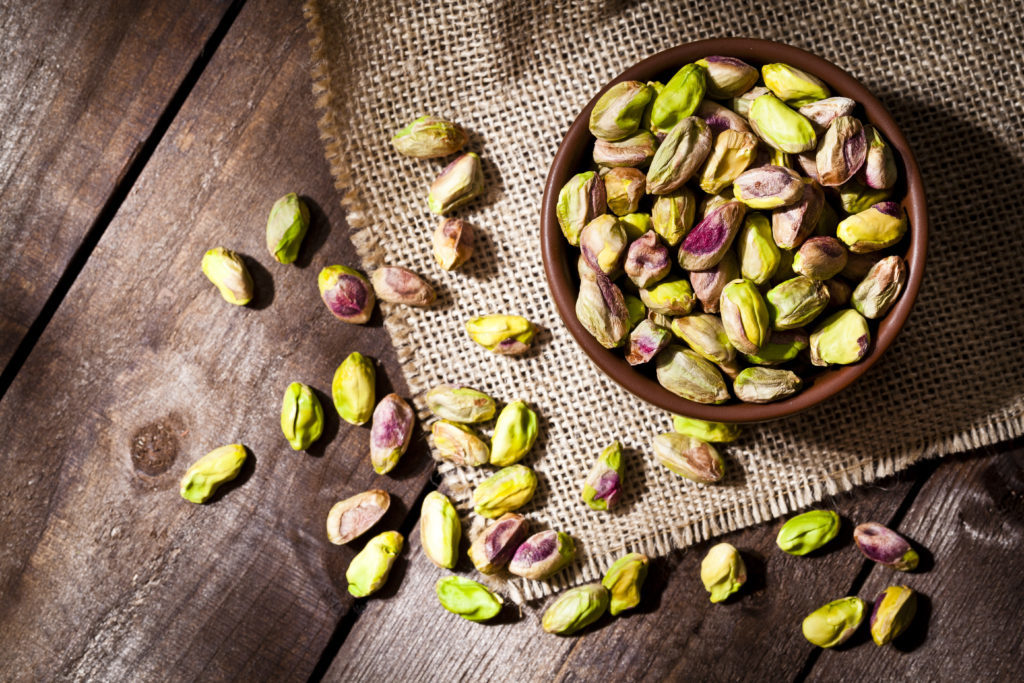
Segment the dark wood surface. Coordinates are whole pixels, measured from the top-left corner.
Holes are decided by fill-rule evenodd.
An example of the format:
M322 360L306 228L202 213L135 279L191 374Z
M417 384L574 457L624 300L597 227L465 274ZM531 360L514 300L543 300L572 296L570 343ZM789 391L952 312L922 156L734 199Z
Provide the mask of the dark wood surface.
M698 579L706 543L654 561L642 605L629 616L605 618L574 639L542 633L539 606L508 607L495 624L470 624L440 609L432 588L440 573L420 552L416 524L420 497L431 487L432 468L421 433L393 475L377 477L367 463L367 429L338 423L327 398L333 369L353 349L378 359L379 391L407 392L379 314L365 328L332 319L317 297L315 275L326 263L358 264L315 128L307 33L297 5L277 0L218 3L35 3L0 8L0 37L7 48L0 89L0 211L5 251L0 260L0 425L0 680L436 679L949 680L1015 678L1022 650L1024 600L1017 571L1024 533L1024 446L1019 442L918 466L895 477L821 503L844 516L844 533L829 552L803 559L775 549L776 522L726 535L745 555L751 579L741 595L723 605L711 605ZM385 590L369 599L353 601L345 590L344 570L356 549L327 544L322 525L332 502L372 486L392 491L392 509L381 527L402 529L409 541ZM922 592L921 616L895 647L876 648L863 631L841 651L818 651L799 635L803 615L830 599L853 593L868 599L892 582L904 582ZM191 506L178 498L177 481L192 460L220 444L245 442L254 456L239 479L207 506ZM279 266L264 249L263 230L270 203L289 190L301 193L312 207L313 224L296 266ZM281 393L291 380L312 384L328 407L325 437L308 453L291 452L277 428ZM922 548L924 570L906 576L866 562L849 539L853 524L870 520L894 524ZM259 291L253 305L240 309L223 303L198 270L202 252L218 244L244 253Z

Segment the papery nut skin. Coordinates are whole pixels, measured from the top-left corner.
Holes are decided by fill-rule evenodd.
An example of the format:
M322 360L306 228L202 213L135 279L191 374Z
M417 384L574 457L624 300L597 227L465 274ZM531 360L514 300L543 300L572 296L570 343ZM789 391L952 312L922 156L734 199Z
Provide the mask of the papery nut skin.
M491 419L495 415L496 407L495 400L486 394L472 388L448 384L442 384L433 388L426 393L424 398L428 408L437 417L454 422L465 423L473 423L484 422Z
M834 237L818 236L806 239L794 255L793 266L794 271L816 280L828 280L838 275L845 267L848 256L848 252L842 243Z
M385 515L390 505L390 496L385 490L375 489L357 494L333 505L328 514L326 524L327 537L332 544L343 545L358 537L370 529Z
M748 367L741 371L733 381L733 392L739 400L749 403L763 404L788 398L798 392L802 386L802 379L792 371L766 367Z
M704 120L714 135L729 130L744 133L752 133L749 125L744 117L725 107L711 100L704 99L695 112L696 116Z
M467 138L465 131L456 123L429 115L420 117L395 133L391 141L396 150L407 156L418 158L434 158L446 156L459 150L465 145Z
M610 167L647 167L653 158L658 146L657 138L650 132L646 130L640 130L627 137L617 141L595 140L592 157L595 164Z
M819 184L826 186L839 186L848 181L863 166L867 152L867 144L862 124L855 118L848 116L840 116L833 120L818 145L815 161Z
M638 288L646 288L664 278L672 268L668 250L660 241L656 233L652 230L632 242L628 248L624 268L625 273Z
M753 160L758 144L758 139L753 133L724 130L715 135L711 150L698 175L700 188L706 193L715 194L732 185L735 179L749 167Z
M617 506L622 492L622 447L618 441L614 441L601 452L595 461L584 482L581 496L590 508L599 511L607 511Z
M719 370L711 363L692 350L676 345L669 344L656 358L656 372L659 383L668 390L688 400L704 404L722 404L731 397Z
M646 182L646 175L641 171L635 168L625 167L614 167L604 176L605 190L609 210L616 215L621 216L632 213L637 211L641 200L645 196Z
M736 350L729 340L721 320L718 316L704 313L695 313L673 319L671 327L673 334L687 343L687 345L705 359L717 365L730 365L736 360Z
M628 241L625 230L617 217L609 214L599 216L586 225L580 235L579 245L583 256L592 268L614 278L618 276L628 247Z
M828 87L823 81L812 74L781 62L762 65L761 72L765 84L778 98L795 107L800 107L829 97L830 93Z
M781 249L790 250L798 248L814 230L824 209L825 202L823 189L815 182L804 178L804 192L798 201L788 206L775 209L772 213L772 232L774 241Z
M672 336L671 332L667 329L658 325L649 319L640 322L630 333L628 350L625 361L634 366L650 362L671 342Z
M431 185L428 196L428 207L433 214L442 215L464 206L483 194L485 188L482 164L478 155L471 152L459 156L443 169Z
M674 432L657 435L652 442L654 455L661 464L676 474L701 484L712 484L721 480L724 475L725 467L724 461L719 453L709 442Z
M370 457L374 470L379 474L385 474L393 469L407 449L411 436L414 419L413 410L406 401L393 392L382 398L373 412L370 436Z
M894 154L891 147L884 139L874 126L866 125L864 131L867 147L866 159L857 176L859 181L870 188L878 190L887 190L893 187L898 177L898 172Z
M727 251L715 266L707 270L690 272L690 281L695 294L701 303L705 312L717 314L720 310L720 300L721 292L728 283L740 277L740 272L737 260L732 251Z
M441 460L450 462L458 466L468 466L473 467L488 464L490 460L490 448L477 432L467 425L440 419L431 424L431 433L436 457Z
M848 97L835 96L816 101L799 107L798 112L810 121L816 133L820 135L827 129L833 120L841 116L851 116L856 108L856 102Z
M401 267L385 265L372 272L371 280L376 296L381 301L418 307L428 307L433 304L436 299L436 293L433 287L420 276L411 270Z
M594 279L581 279L574 312L577 318L586 330L605 348L616 348L626 340L630 331L630 313L621 290L607 276L598 273Z
M654 93L653 88L639 81L623 81L612 86L596 102L589 119L589 129L592 135L598 139L612 141L619 140L628 136L637 130L644 112Z
M665 242L669 246L677 246L693 227L696 208L696 201L693 192L685 187L681 187L674 192L659 196L655 199L651 213L654 230Z
M795 171L782 166L768 165L748 170L738 176L733 184L733 191L736 199L752 209L772 209L793 204L800 200L804 193L805 185Z
M744 120L748 120L749 108L753 101L765 94L770 94L769 90L762 86L755 86L740 95L731 99L728 106L738 115L744 118Z

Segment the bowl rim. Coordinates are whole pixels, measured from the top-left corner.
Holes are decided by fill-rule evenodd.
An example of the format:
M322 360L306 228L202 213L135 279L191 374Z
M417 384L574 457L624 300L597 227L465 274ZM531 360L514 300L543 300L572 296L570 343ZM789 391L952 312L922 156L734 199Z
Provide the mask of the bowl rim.
M927 247L927 214L924 188L917 162L902 131L882 103L852 75L823 58L796 47L773 41L749 38L713 38L686 43L661 51L631 66L601 88L574 119L559 145L546 178L540 220L541 253L549 289L563 323L591 361L617 384L644 401L673 413L706 420L729 422L760 422L782 418L812 407L836 395L868 371L889 348L908 318L923 278ZM735 57L758 64L784 62L818 76L828 84L833 94L849 97L863 107L868 121L880 130L894 150L907 188L900 202L909 216L909 244L904 258L908 267L908 277L903 294L885 317L877 322L877 331L869 354L857 364L823 369L797 395L781 401L762 404L736 402L720 405L702 404L684 399L661 386L657 381L636 371L622 356L600 345L586 330L575 315L576 288L566 255L568 244L564 239L555 215L559 189L577 172L592 137L588 127L590 112L601 95L615 84L625 80L648 81L663 73L710 55Z

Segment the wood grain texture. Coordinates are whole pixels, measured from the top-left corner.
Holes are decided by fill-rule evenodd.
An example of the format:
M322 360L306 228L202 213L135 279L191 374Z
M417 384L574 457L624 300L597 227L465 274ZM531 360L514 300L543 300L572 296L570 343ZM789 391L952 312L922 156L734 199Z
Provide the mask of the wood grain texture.
M317 137L310 82L308 37L297 5L257 0L247 3L0 405L0 527L0 680L303 679L308 675L349 604L343 572L356 549L327 544L323 525L329 508L337 500L374 486L392 491L392 510L378 528L395 528L433 471L418 429L410 452L388 478L375 475L368 462L368 429L339 424L328 395L334 368L354 349L380 360L378 392L405 391L379 314L365 327L348 326L332 317L318 297L316 274L328 263L358 264ZM242 475L211 503L198 507L179 498L178 481L191 462L218 445L243 442L253 454ZM296 267L277 264L265 249L265 222L273 200L291 190L308 197L313 222ZM283 390L293 380L318 389L328 417L324 437L307 453L291 452L279 429ZM203 251L219 244L244 254L256 284L256 299L245 309L226 304L199 270Z
M4 366L45 303L53 287L229 5L228 0L115 0L108 2L75 2L44 0L40 2L10 2L0 5L0 160L0 241L4 246L0 267L0 369Z

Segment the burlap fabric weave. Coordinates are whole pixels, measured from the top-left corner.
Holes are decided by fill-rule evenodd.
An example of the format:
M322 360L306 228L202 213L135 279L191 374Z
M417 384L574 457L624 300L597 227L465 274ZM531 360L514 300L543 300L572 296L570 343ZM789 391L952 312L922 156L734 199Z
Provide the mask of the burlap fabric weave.
M451 0L415 3L310 0L305 8L312 39L314 89L323 114L319 127L365 269L387 262L422 272L439 286L439 304L434 309L383 308L408 384L416 396L441 381L468 384L503 400L526 399L541 415L542 437L524 462L536 469L541 486L526 511L537 527L568 530L578 541L579 561L549 583L510 582L513 599L530 599L598 577L613 559L629 549L657 555L733 529L762 522L932 457L989 444L1024 433L1024 321L1021 291L1024 268L1024 81L1019 50L1024 37L1020 15L1001 2L871 1L762 3L714 0L649 2L609 1L562 4L522 0L485 3ZM716 36L750 36L782 41L814 52L853 73L888 106L918 156L927 191L932 232L925 280L909 324L880 364L843 394L800 416L748 429L742 440L724 449L730 472L722 484L701 488L658 466L650 450L651 437L670 428L670 416L626 393L589 363L560 322L545 283L539 247L539 210L547 169L563 134L577 113L605 82L638 60L679 43ZM485 197L458 214L479 228L476 254L464 269L446 274L435 265L429 239L439 220L426 210L426 188L445 162L408 160L389 146L391 132L422 112L451 117L472 131L468 148L483 156L488 189ZM535 352L523 359L491 355L466 338L464 320L487 311L522 314L544 328ZM581 484L597 452L615 438L627 447L624 504L614 514L593 512L579 499ZM443 486L467 512L471 486L490 473L442 468Z

